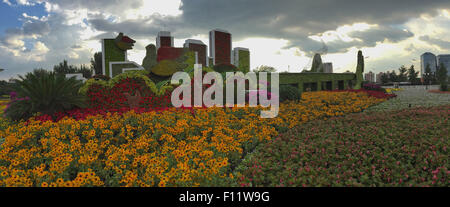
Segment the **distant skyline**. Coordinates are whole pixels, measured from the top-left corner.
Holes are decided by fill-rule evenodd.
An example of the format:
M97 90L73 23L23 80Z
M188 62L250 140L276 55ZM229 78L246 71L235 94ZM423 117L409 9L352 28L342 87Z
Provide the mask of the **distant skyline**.
M422 1L418 0L376 1L341 0L337 1L319 0L314 1L302 0L269 1L251 0L244 1L240 0L217 1L205 0L132 0L125 1L109 0L0 0L0 67L7 70L0 72L0 79L6 80L19 74L24 74L36 68L43 68L52 70L53 66L66 59L71 64L89 64L94 53L101 50L100 38L115 37L118 32L123 32L137 41L136 46L127 54L130 60L141 63L145 55L145 46L151 43L156 44L155 39L158 32L162 30L170 31L174 37L174 47L182 47L185 39L198 39L209 45L209 31L218 28L229 31L233 36L233 47L242 47L249 48L251 52L251 69L264 65L273 66L279 71L299 72L309 64L312 54L323 47L322 41L328 46L328 53L322 57L324 62L333 62L333 72L356 71L357 50L362 50L365 57L366 71L377 73L386 71L396 70L402 65L408 67L414 63L416 70L420 70L420 55L427 51L437 54L450 54L450 1L446 0Z

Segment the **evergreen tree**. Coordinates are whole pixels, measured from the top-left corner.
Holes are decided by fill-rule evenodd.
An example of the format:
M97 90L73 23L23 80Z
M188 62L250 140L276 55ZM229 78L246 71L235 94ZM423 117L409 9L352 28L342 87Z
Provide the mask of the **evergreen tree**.
M448 72L444 64L442 63L441 63L436 73L436 76L438 81L440 85L440 90L443 91L447 91L448 89L448 80L447 82L448 76L447 74Z
M82 73L84 78L91 78L92 74L92 69L87 67L83 65L81 65L79 69L77 66L71 65L68 64L67 60L63 60L63 62L59 63L60 64L54 66L53 71L57 74L63 75L67 74L76 73Z
M383 73L380 78L383 85L384 84L385 84L389 82L389 78L388 74L384 73Z
M389 75L389 81L392 82L398 82L399 80L398 76L395 71L396 70L392 70L391 74L390 72Z
M418 71L416 72L414 68L414 65L410 65L412 66L408 69L408 81L414 84L417 83L418 73L419 73Z
M423 74L423 76L425 84L431 84L433 80L433 75L431 71L430 65L428 63L425 69L425 74Z
M403 64L399 69L398 81L400 82L404 82L408 80L407 77L407 70L405 66Z
M103 74L102 67L102 52L96 52L93 58L91 58L91 70L93 70L97 76L98 75Z

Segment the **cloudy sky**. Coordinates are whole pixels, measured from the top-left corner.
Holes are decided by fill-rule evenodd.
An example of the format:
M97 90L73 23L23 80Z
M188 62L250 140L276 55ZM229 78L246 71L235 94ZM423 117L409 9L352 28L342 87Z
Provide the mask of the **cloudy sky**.
M34 0L0 0L0 68L7 69L0 73L0 79L7 79L40 67L50 69L65 58L72 64L88 64L93 54L102 48L98 39L115 37L121 31L138 41L135 48L129 52L129 59L141 63L145 53L145 45L155 42L157 31L170 30L175 38L175 47L182 47L184 40L190 38L199 39L209 45L208 32L213 29L218 28L227 30L233 34L233 47L249 47L251 52L251 69L261 65L275 66L279 71L299 72L309 65L314 52L323 51L324 43L327 47L327 53L322 57L325 62L333 62L335 72L355 71L357 50L361 49L366 57L366 71L377 72L396 69L402 65L414 65L420 70L420 54L428 50L436 54L450 53L450 0L382 0L372 1L350 0L230 0L223 1L207 0Z

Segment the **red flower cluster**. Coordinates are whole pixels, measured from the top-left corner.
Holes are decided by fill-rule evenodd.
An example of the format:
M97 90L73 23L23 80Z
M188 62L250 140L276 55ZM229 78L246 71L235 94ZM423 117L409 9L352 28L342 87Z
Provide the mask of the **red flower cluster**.
M145 84L144 80L137 78L128 78L123 80L110 89L102 86L94 84L89 88L87 93L89 108L98 109L104 109L108 110L113 109L129 108L128 101L124 93L128 93L134 95L138 90L141 95L141 99L139 103L139 107L146 108L165 108L170 106L170 93L169 91L165 94L161 96L156 96Z
M141 113L153 111L163 111L171 109L170 91L167 91L164 95L157 97L146 85L143 79L135 78L128 78L123 80L110 89L96 84L90 86L87 93L88 102L89 108L75 109L63 112L58 112L52 115L43 115L34 117L35 120L46 121L58 121L65 117L70 117L79 120L85 119L87 116L101 115L105 116L109 113L117 113L121 114L132 110L137 113ZM132 108L128 105L128 101L124 94L125 93L134 94L139 90L142 98L139 103L139 107ZM191 114L195 112L193 107L181 107L181 110L190 110ZM203 85L203 91L207 89L211 85ZM192 80L192 95L193 93L193 78Z
M356 89L348 89L346 90L335 90L332 92L361 92L366 93L370 96L381 99L388 99L396 97L398 95L392 94L388 94L381 91L370 90L362 89L354 90Z

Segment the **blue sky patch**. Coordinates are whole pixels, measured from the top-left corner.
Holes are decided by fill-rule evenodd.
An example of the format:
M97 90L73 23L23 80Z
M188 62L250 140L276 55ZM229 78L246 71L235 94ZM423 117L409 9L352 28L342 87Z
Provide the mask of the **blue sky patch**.
M44 4L37 4L33 6L15 5L10 6L2 1L0 3L0 18L1 22L0 27L0 36L4 35L5 30L9 28L19 28L21 27L23 22L19 20L19 18L23 18L22 14L25 13L30 16L36 16L40 18L40 17L45 16L48 14L45 8Z

